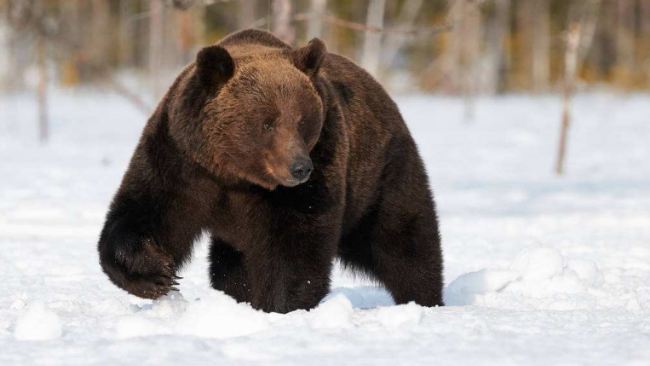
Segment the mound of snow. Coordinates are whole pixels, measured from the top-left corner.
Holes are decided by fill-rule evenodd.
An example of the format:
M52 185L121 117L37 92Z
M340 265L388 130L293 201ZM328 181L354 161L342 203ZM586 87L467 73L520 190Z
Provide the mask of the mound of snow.
M488 293L500 291L508 285L520 277L518 272L506 270L492 270L485 269L461 275L448 286L445 293L445 305L466 305L473 303L475 295L483 295Z
M591 286L600 287L604 282L604 278L603 274L599 269L597 265L593 262L588 260L576 259L572 259L567 261L566 270L570 270L574 272L582 281Z
M43 303L37 302L30 305L24 313L17 320L14 333L15 338L19 340L32 340L36 341L45 340L53 340L61 337L62 333L62 326L57 314L49 309Z
M551 278L562 274L564 267L564 258L557 249L549 247L541 247L522 251L511 265L510 269L518 272L523 280L542 280Z
M353 306L349 299L344 294L339 294L327 300L310 312L314 315L312 322L312 326L315 328L349 328L352 326L351 319L353 312Z
M269 325L268 315L262 312L254 310L249 304L239 304L232 298L220 292L215 291L210 293L206 298L188 304L187 309L181 317L176 325L176 332L195 336L221 339L251 334L268 329Z
M377 315L379 322L383 325L390 328L395 328L403 326L414 326L419 324L423 315L423 308L413 302L411 302L405 305L401 305L379 308Z
M18 299L14 301L11 306L10 309L19 310L23 309L26 305L26 303L25 301L21 299Z
M605 281L602 273L594 262L582 259L574 259L566 260L557 249L550 247L534 247L522 251L514 260L508 269L486 269L461 275L446 288L445 301L447 305L477 305L504 308L526 308L556 310L572 310L621 306L618 294L610 294L601 288ZM629 309L636 309L635 302L629 302Z
M167 294L161 298L153 301L152 310L151 308L152 313L158 317L167 318L182 314L185 312L189 305L189 303L183 296L180 292L174 291Z

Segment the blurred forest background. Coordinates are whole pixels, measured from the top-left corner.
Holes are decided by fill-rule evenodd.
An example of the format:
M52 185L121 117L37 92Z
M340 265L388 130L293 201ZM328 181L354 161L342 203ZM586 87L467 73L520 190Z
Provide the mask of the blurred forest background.
M313 37L323 38L330 51L344 55L358 62L394 91L441 93L455 95L469 95L525 92L544 93L560 91L565 84L567 66L574 62L576 87L582 89L599 87L629 91L650 89L650 0L262 0L0 0L0 87L4 93L48 88L52 85L67 87L92 86L105 87L123 95L144 109L160 97L182 67L193 59L198 49L215 42L232 31L248 28L268 29L291 44L302 45ZM567 60L568 30L575 25L575 60Z

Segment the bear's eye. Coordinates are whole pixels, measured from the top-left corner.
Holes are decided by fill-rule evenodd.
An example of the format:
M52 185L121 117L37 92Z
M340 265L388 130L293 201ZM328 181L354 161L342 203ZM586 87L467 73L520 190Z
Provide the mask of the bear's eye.
M267 123L266 122L263 126L264 129L268 131L273 131L274 127Z

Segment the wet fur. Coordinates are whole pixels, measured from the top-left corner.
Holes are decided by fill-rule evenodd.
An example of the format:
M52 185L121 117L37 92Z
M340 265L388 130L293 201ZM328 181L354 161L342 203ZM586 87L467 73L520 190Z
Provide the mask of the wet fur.
M323 43L315 39L306 47L293 49L267 32L249 30L230 35L211 49L207 48L178 77L147 124L122 183L112 203L98 245L102 269L117 286L139 297L156 298L174 288L176 272L190 259L193 243L204 230L211 234L210 274L213 287L265 311L283 312L313 308L329 292L332 261L338 257L347 268L366 274L384 284L398 303L414 302L427 306L442 305L442 255L435 208L426 172L413 140L394 102L377 82L354 63L338 55L326 54ZM292 138L301 142L289 144L298 151L308 151L315 169L307 183L290 188L278 184L274 167L281 166L285 144L278 143ZM267 139L257 124L278 117L278 136Z

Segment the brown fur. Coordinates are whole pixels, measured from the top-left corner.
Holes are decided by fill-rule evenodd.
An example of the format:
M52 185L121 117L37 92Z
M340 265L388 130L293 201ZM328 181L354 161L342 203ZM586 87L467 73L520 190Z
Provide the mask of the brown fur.
M113 201L98 245L103 269L116 285L138 296L155 299L173 288L176 271L189 259L194 240L204 230L212 235L210 276L214 287L263 310L281 312L314 307L329 290L331 263L336 256L348 267L366 273L386 285L398 303L413 301L426 306L442 305L442 257L436 215L428 180L414 142L393 101L373 78L346 58L325 52L325 45L316 38L303 48L292 48L266 32L249 30L234 34L198 53L197 60L181 73L149 121L120 188ZM314 171L304 184L296 177L296 162L313 162Z

